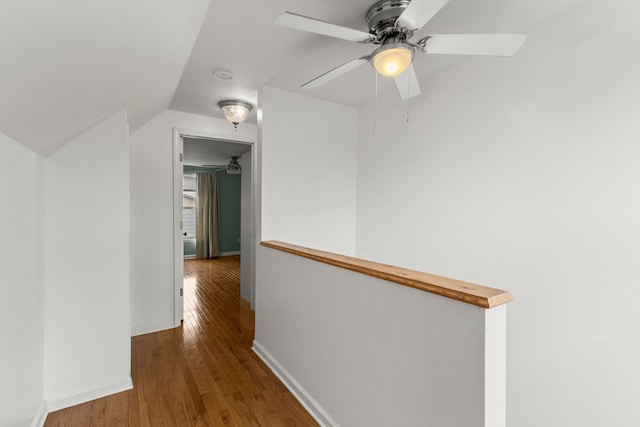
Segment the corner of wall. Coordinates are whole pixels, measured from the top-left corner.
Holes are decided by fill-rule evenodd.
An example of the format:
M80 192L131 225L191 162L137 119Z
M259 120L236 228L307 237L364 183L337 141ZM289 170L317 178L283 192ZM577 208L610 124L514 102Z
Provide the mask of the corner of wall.
M43 427L46 421L48 414L45 401L43 400L41 404L39 406L35 414L31 423L30 427Z
M44 220L44 318L46 324L44 335L44 371L43 394L50 411L50 403L61 399L80 403L81 399L97 394L91 390L110 390L109 383L121 384L130 371L130 342L129 207L128 126L126 122L126 111L122 110L93 127L45 159Z
M133 388L133 383L130 375L123 378L113 380L76 390L53 397L45 399L46 411L48 413L63 409L107 396L124 391L129 390Z

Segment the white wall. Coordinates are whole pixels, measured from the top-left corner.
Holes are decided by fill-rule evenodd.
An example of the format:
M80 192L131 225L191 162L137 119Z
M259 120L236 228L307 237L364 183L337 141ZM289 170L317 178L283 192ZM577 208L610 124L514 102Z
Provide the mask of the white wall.
M42 239L43 235L43 159L0 132L0 196L3 200L0 212L0 222L4 225L0 242L0 292L4 295L0 299L0 322L3 326L0 332L0 340L3 344L0 353L0 425L8 427L27 426L36 417L43 397L42 385L44 348L44 296Z
M241 270L240 274L241 282L241 296L251 304L252 308L254 307L254 285L255 281L254 274L255 254L254 203L253 184L254 180L253 171L253 156L252 152L247 152L238 160L242 167L241 182Z
M317 100L266 87L262 89L261 166L262 193L261 202L261 240L277 240L349 255L355 251L356 148L357 140L357 110L352 108Z
M242 123L236 133L230 123L221 119L168 110L151 120L131 134L130 154L131 198L131 331L135 335L174 327L174 270L173 247L173 136L174 128L190 131L193 136L208 136L237 141L256 142L256 124Z
M506 307L499 307L490 318L484 309L258 246L256 272L256 334L254 349L284 381L323 425L412 426L505 426L505 332ZM261 153L261 240L274 239L345 254L352 254L357 174L356 170L357 113L353 109L276 90L267 87L262 90ZM381 175L388 169L388 161L374 166ZM383 186L375 198L378 203L388 196ZM402 208L402 204L392 204L390 210L394 214ZM386 135L390 142L396 141L395 135ZM492 332L485 336L487 324Z
M377 134L371 133L374 105L368 105L360 112L357 255L509 290L517 297L509 307L507 363L507 426L621 426L640 425L638 385L640 381L639 301L640 297L640 93L640 46L639 5L630 1L593 1L531 33L522 51L510 59L474 58L423 83L423 96L410 104L411 123L404 123L407 106L391 96L379 102ZM385 168L391 163L402 166Z
M504 370L505 306L489 310L261 246L258 251L259 291L257 301L255 351L285 380L323 425L368 426L504 427L504 375L498 375L502 382L490 382L485 394L485 360L494 366L491 375ZM493 329L493 347L485 350L486 326ZM489 313L493 315L492 322L485 322ZM485 412L485 402L491 403Z
M50 409L67 406L131 387L130 371L129 238L129 216L128 129L126 112L122 111L106 119L46 159L45 166L45 325L44 396Z

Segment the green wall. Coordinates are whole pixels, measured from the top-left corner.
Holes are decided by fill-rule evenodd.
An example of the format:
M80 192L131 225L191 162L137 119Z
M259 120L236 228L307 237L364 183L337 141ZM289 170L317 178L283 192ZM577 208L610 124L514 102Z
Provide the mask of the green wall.
M240 252L240 244L241 198L241 175L229 175L223 170L216 172L218 179L219 205L220 245L220 249L221 253L230 252ZM188 166L184 166L184 174L190 174L201 172L212 172L212 168L207 168ZM195 254L195 246L192 250L190 245L185 244L185 255L188 248L191 253Z
M183 243L184 252L184 256L195 256L196 254L196 245L195 240L185 240Z

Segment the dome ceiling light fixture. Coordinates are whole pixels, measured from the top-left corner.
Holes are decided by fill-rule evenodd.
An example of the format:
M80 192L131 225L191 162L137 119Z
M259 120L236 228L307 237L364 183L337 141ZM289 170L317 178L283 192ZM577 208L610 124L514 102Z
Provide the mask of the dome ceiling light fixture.
M238 100L223 100L218 103L218 105L224 113L225 117L228 121L234 125L234 128L237 132L237 126L245 120L252 109L252 105L246 102Z
M511 56L517 52L526 40L525 34L428 34L410 41L450 0L379 0L371 6L364 17L368 28L368 32L341 26L321 20L286 11L275 20L275 24L294 29L336 38L362 44L371 44L380 46L371 53L345 63L303 84L303 88L314 89L334 79L367 63L372 64L378 74L394 78L401 99L406 100L421 94L420 89L412 62L416 53L433 54Z

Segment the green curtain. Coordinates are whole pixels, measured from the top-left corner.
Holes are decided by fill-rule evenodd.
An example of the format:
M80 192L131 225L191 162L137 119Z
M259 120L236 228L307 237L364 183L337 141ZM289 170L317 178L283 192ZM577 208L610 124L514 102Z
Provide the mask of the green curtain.
M196 258L214 258L220 256L219 233L218 204L218 182L216 173L197 173L197 207L196 230Z

